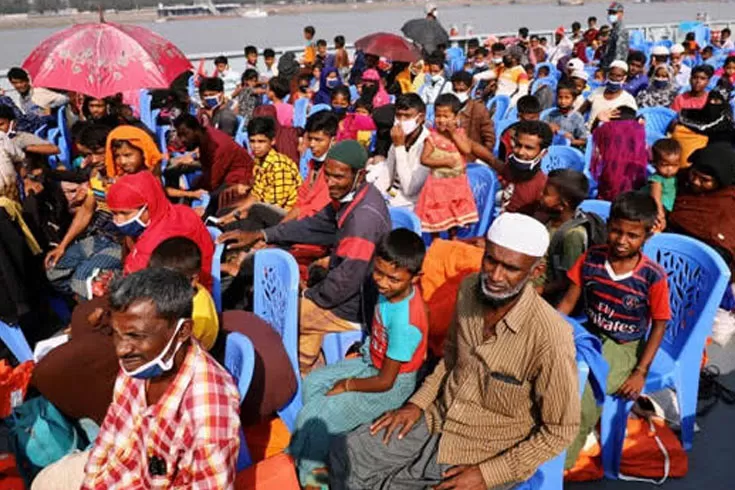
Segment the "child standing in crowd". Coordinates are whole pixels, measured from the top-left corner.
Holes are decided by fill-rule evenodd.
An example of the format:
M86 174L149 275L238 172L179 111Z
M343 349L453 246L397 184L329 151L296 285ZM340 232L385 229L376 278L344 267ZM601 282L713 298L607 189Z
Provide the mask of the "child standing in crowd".
M339 71L340 75L343 80L347 80L350 72L350 62L348 54L345 48L345 36L339 35L334 38L335 50L335 65Z
M266 48L263 52L264 62L266 69L261 75L266 81L274 77L278 76L279 72L277 66L275 65L276 61L276 55L274 50L270 48Z
M621 195L613 202L608 223L608 239L606 245L592 247L577 261L567 274L572 284L557 308L562 314L570 314L581 297L584 301L584 310L588 319L585 327L602 340L604 357L609 366L606 388L609 395L615 394L625 399L636 400L643 390L648 372L666 330L666 324L671 316L667 275L661 266L643 254L642 249L653 228L657 214L656 202L644 193L629 192ZM601 412L588 383L583 396L580 432L567 451L565 468L572 467L589 434L599 419ZM650 334L646 340L650 324Z
M284 102L284 100L290 93L290 88L288 82L279 77L274 77L268 83L268 98L272 101L276 111L278 122L281 126L289 127L293 127L294 108L291 104Z
M700 65L692 69L689 82L690 90L677 96L671 106L672 111L679 112L684 109L700 109L704 107L707 102L708 96L707 86L714 72L713 67L706 65Z
M245 47L245 51L246 63L245 69L253 69L258 71L257 62L258 56L258 52L257 47L250 45Z
M314 44L315 28L312 26L308 26L304 28L305 47L302 61L304 65L310 66L314 64L316 60L316 48Z
M229 99L233 96L233 92L237 89L241 77L239 73L231 69L230 68L228 58L224 56L218 56L214 61L216 68L216 76L223 81L225 97Z
M416 208L416 213L422 224L422 229L435 235L444 231L449 231L450 238L455 238L458 228L478 221L478 213L465 171L466 165L465 155L471 154L471 145L463 129L457 127L457 117L462 105L454 94L442 94L435 101L435 125L425 143L421 158L421 163L432 170L421 191Z
M652 147L653 164L656 170L655 174L649 177L648 191L657 204L658 212L655 229L657 231L663 231L666 227L666 215L673 210L677 189L677 181L676 176L680 168L681 150L680 144L674 139L667 138L658 140Z
M444 57L440 52L434 52L427 58L428 72L426 78L425 85L420 89L419 94L425 104L434 104L437 98L442 94L451 93L452 89L452 83L445 77L444 70Z
M260 105L264 91L263 89L258 87L258 72L252 69L247 69L243 75L241 81L241 85L234 99L234 105L233 110L245 119L245 125L251 119L254 109Z
M288 452L297 460L300 483L307 489L318 488L328 480L325 472L331 439L373 420L385 412L400 407L416 388L417 374L426 356L428 326L426 310L418 286L425 250L423 242L417 235L406 229L396 229L385 236L377 246L372 278L380 294L373 319L371 336L365 343L359 358L349 359L315 370L304 379L303 394L304 405L298 417Z
M586 144L589 133L585 123L584 118L579 112L574 111L573 107L575 99L575 87L569 83L562 82L557 87L557 106L546 116L545 120L549 125L555 135L560 136L569 140L571 145L580 148L584 148Z
M322 66L326 66L327 56L328 56L327 49L327 42L323 39L319 39L316 43L316 51L317 49L316 58L316 62L321 64Z

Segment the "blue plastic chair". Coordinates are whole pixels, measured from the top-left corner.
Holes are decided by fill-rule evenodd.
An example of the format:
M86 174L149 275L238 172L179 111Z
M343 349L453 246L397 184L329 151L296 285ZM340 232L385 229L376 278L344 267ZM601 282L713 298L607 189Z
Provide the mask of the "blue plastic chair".
M249 148L249 140L246 126L244 117L237 115L238 125L234 139L237 144L243 147Z
M557 146L551 146L541 162L541 169L546 175L553 170L560 169L571 169L580 172L585 172L585 158L583 153L576 149L571 147Z
M167 142L168 144L167 137L168 133L172 130L172 125L162 125L156 127L156 134L158 145L159 145L159 149L163 154L167 154Z
M308 108L309 108L310 100L307 98L300 98L293 103L294 112L293 123L293 127L300 128L304 128L306 124Z
M57 125L56 132L54 132L56 140L55 143L59 149L59 153L56 157L57 161L62 163L67 166L71 164L71 151L72 145L71 138L67 124L66 117L66 111L67 105L62 105L57 111ZM51 131L50 133L46 136L51 136Z
M611 202L602 200L590 199L584 201L579 205L578 209L585 212L590 212L596 214L606 222L609 218L611 207Z
M351 85L349 86L351 101L354 103L358 98L359 100L360 95L356 86L355 85Z
M152 96L147 89L141 89L139 95L139 107L140 119L151 131L155 131L155 122L152 118Z
M472 163L467 165L466 171L470 187L471 188L477 209L479 219L477 223L461 228L456 235L460 238L466 238L484 236L492 223L494 216L496 194L499 189L499 183L495 172L483 164Z
M647 377L644 393L656 392L666 388L674 388L681 416L681 437L684 450L691 450L693 441L701 359L707 336L711 334L715 314L728 284L731 275L727 265L717 252L700 241L682 235L664 233L653 236L644 247L644 252L665 269L668 275L672 320L668 323L666 333ZM603 465L606 478L618 479L622 447L628 416L632 403L608 395L604 404L601 424L602 452Z
M331 111L331 106L327 104L315 104L317 105L313 105L309 111L309 116L310 116L321 111L322 111L326 110Z
M299 271L296 261L288 252L278 249L265 249L256 252L254 260L254 313L269 323L281 337L285 349L293 368L297 381L297 389L292 399L277 413L293 434L297 416L302 406L301 385L298 351Z
M503 119L495 123L496 140L495 143L494 152L495 156L498 156L500 146L501 138L507 129L518 121L511 119ZM505 150L510 151L510 149L508 148Z
M496 95L487 102L486 106L488 111L492 111L494 107L493 119L496 125L502 120L505 119L505 116L511 103L511 99L505 95Z
M0 320L0 342L1 340L20 363L33 359L33 352L24 335L19 326L8 325Z
M212 295L217 311L221 313L222 309L221 280L221 260L225 248L225 244L215 242L222 232L218 228L209 226L207 229L215 245L214 253L212 258L211 273L213 280L212 291Z
M510 120L517 121L519 117L518 114L518 110L517 105L513 105L513 106L509 108L505 116L506 119Z
M435 108L434 104L426 104L426 122L429 126L433 126L435 117Z
M540 120L542 121L546 121L550 115L556 108L557 107L550 107L550 108L543 110L540 114Z
M418 217L410 210L406 208L394 207L390 207L389 210L393 230L401 228L406 228L421 236L421 223Z
M331 333L324 336L322 343L322 350L326 364L331 365L345 358L348 350L356 343L362 342L366 336L363 330L358 330L335 333Z
M254 348L249 338L242 334L237 332L230 332L226 340L224 366L232 376L238 388L240 395L240 404L242 404L246 397L251 383L254 371L256 357ZM240 430L240 446L236 469L240 471L252 465L252 460L247 445L242 427Z
M309 169L308 164L312 157L311 149L307 148L305 152L301 156L299 163L299 169L301 177L305 180L307 178Z
M549 72L549 77L556 79L560 76L557 68L554 64L547 62L543 62L536 65L534 72L534 78L538 78L538 73L541 68L547 68Z
M665 135L671 122L677 117L677 113L669 108L663 107L649 107L641 109L638 113L638 116L645 119L645 126L646 132L654 132Z

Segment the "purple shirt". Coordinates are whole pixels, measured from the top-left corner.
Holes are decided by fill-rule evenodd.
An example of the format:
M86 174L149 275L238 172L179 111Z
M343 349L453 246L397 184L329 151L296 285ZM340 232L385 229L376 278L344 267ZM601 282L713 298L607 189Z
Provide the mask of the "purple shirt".
M644 74L640 74L635 77L628 80L623 88L635 98L638 94L638 93L649 85L649 81L648 77Z

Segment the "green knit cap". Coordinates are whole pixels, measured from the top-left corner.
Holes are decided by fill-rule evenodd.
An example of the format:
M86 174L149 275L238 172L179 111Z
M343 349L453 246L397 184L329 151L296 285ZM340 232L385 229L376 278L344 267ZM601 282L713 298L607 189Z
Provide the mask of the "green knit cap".
M356 170L364 169L368 158L368 154L361 144L354 140L344 140L334 145L329 151L327 155L327 159L331 159L347 165Z

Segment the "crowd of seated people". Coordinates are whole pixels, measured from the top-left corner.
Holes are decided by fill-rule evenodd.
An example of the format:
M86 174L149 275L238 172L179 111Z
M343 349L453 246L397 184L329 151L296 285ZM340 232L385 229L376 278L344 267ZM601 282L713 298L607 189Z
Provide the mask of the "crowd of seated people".
M30 385L71 420L89 419L99 426L99 435L86 450L69 455L38 472L32 488L150 488L161 483L181 487L233 488L240 445L266 425L272 433L254 459L285 451L303 488L507 488L532 476L540 466L566 449L566 468L571 469L601 414L589 385L580 399L573 332L562 315L586 315L585 329L601 341L608 395L637 400L671 317L666 271L642 250L654 233L672 232L690 236L713 248L735 272L732 206L735 201L735 126L731 106L735 60L727 46L661 45L645 51L629 43L622 5L613 2L608 11L611 26L558 28L552 49L524 28L512 44L493 38L468 42L463 64L451 63L446 45L413 63L391 62L369 53L348 54L339 35L332 52L311 26L304 29L305 53L282 55L248 45L242 75L221 55L212 74L189 73L156 100L160 111L148 128L116 97L103 99L33 87L27 73L15 68L8 74L21 99L18 105L0 98L0 321L20 330L31 346L64 330L69 338L36 362ZM252 312L256 254L267 247L287 250L299 266L298 373L277 332ZM228 334L250 337L258 360L250 389L242 398L223 366ZM364 334L348 358L326 366L322 345L327 334ZM66 121L71 147L68 161L59 160L60 148L36 125ZM276 415L298 392L304 404L290 433ZM578 209L590 196L612 203L607 223ZM414 214L424 234L392 226L395 209ZM478 187L477 168L492 176L495 186ZM0 359L20 360L1 342ZM650 115L652 109L669 116L664 125ZM629 309L616 299L624 295L637 306ZM287 435L274 443L273 430ZM66 319L59 302L72 312Z

